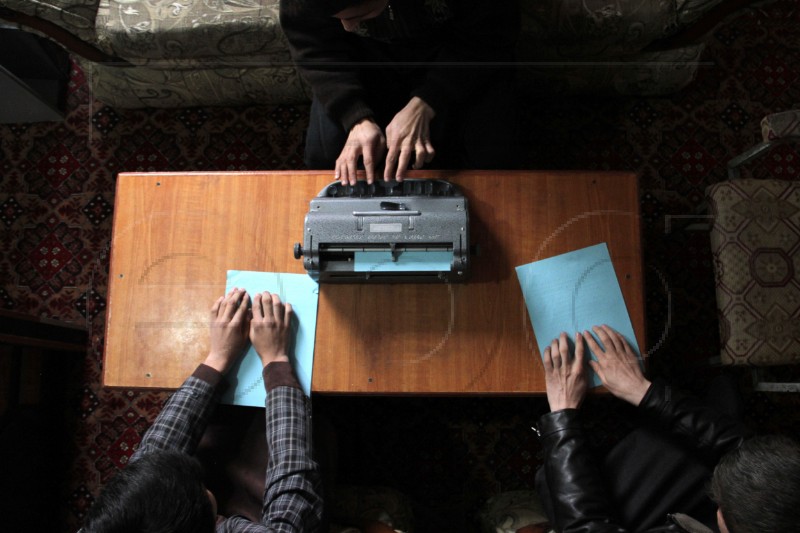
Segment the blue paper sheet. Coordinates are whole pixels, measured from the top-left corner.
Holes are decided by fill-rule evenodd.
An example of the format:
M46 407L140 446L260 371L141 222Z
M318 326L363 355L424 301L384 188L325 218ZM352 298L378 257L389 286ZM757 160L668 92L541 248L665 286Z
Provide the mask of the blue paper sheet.
M354 272L391 272L414 271L450 271L453 253L446 251L405 251L399 254L397 261L392 261L391 251L364 251L354 253Z
M284 302L291 303L296 320L292 323L294 343L294 348L290 357L301 387L307 396L310 397L318 298L318 284L308 276L304 274L275 273L247 271L227 271L226 292L236 287L245 289L252 298L256 293L266 291L277 293ZM231 384L221 401L227 404L264 407L266 396L263 382L261 361L251 345L244 357L232 368L227 377Z
M575 332L591 331L592 326L606 324L624 336L641 361L641 357L630 319L606 244L602 243L590 247L516 267L517 273L540 353L564 330L574 346ZM589 369L591 386L601 385L599 378ZM602 342L592 333L602 348ZM597 359L592 352L591 357Z

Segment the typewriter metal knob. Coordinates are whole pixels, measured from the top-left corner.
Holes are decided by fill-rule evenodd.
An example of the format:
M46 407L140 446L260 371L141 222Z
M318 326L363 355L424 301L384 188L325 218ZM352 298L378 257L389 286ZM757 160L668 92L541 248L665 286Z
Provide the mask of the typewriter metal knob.
M296 259L300 259L303 255L303 249L301 243L295 243L294 246L294 258Z

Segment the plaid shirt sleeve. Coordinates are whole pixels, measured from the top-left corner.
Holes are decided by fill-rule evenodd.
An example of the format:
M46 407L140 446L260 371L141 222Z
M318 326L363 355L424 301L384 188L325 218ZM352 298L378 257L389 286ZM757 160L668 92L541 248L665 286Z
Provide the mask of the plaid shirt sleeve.
M322 516L321 480L318 464L312 460L311 417L310 401L299 388L281 386L270 391L270 401L267 407L267 440L269 448L269 461L266 474L267 480L262 521L268 525L274 525L277 531L313 531L321 528Z
M218 386L222 375L201 364L197 371L185 381L182 385L170 398L153 424L147 431L130 461L134 462L149 453L162 450L179 451L193 455L222 393L222 388Z
M218 533L316 532L322 530L323 501L319 467L311 457L311 417L310 402L299 387L288 363L283 364L273 363L264 372L264 379L268 394L266 405L266 437L269 455L261 523L257 524L239 516L221 520L216 527ZM150 429L146 432L131 462L138 460L146 454L161 450L181 451L190 455L194 453L223 390L220 385L221 375L201 365L170 398Z
M217 533L317 532L323 530L323 509L322 484L318 464L312 459L311 416L310 401L299 387L288 363L273 363L263 370L268 397L266 404L266 437L269 455L266 473L266 484L260 525L253 523L242 517L232 517L217 524Z

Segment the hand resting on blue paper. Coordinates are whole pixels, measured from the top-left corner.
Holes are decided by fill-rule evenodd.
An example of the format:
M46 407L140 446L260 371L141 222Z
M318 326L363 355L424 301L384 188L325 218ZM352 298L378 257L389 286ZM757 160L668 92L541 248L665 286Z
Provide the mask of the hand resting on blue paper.
M248 330L250 326L250 316L248 308L250 300L247 292L242 289L233 288L229 293L217 299L210 310L210 350L204 364L224 374L228 371L244 352L248 343Z
M584 336L590 348L597 358L597 362L590 359L589 363L606 388L615 396L636 406L640 404L651 384L651 382L644 377L639 360L623 336L608 326L604 325L592 327L606 350L601 349L593 337L587 331Z
M605 348L602 348L588 331L576 333L574 357L570 352L567 334L562 332L559 338L553 340L550 346L546 347L543 356L543 361L548 402L552 411L579 408L588 388L588 380L585 365L585 343L597 357L597 362L590 359L588 363L598 376L605 387L615 396L634 405L639 405L651 384L643 374L638 358L622 335L606 325L592 327Z
M581 404L588 388L588 382L584 359L584 344L580 333L576 333L576 346L574 355L570 354L568 338L566 333L562 332L558 339L554 339L550 345L544 349L543 359L547 397L552 412L567 409L577 409Z
M284 304L278 295L266 291L255 295L253 300L252 319L250 323L250 339L264 366L272 362L282 361L289 362L288 354L289 336L291 331L292 307L289 303Z
M278 295L267 292L258 293L253 297L252 312L249 311L250 297L244 289L233 288L229 293L219 298L212 306L210 324L210 350L204 364L217 370L223 374L227 373L244 352L247 347L248 341L252 343L264 366L275 361L288 361L288 349L291 322L293 310L291 304L284 304Z

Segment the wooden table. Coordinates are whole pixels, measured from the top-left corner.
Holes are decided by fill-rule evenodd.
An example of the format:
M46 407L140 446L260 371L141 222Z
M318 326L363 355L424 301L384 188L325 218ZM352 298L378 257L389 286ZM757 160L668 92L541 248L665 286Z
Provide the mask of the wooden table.
M430 394L542 394L545 390L542 365L514 267L602 242L607 242L640 347L645 348L645 320L637 176L623 172L419 171L408 176L445 178L460 186L470 202L471 242L479 245L480 254L473 258L471 281L462 285L321 285L312 390L319 393ZM331 181L331 172L127 173L118 176L111 260L103 384L114 387L177 388L205 356L208 349L207 316L212 301L224 292L227 269L304 273L302 262L293 258L293 243L302 241L303 224L310 200Z

